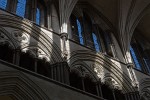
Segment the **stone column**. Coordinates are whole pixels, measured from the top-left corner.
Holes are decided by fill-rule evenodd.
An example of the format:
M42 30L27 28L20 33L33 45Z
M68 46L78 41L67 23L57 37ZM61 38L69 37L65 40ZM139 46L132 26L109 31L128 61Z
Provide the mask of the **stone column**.
M100 96L99 87L99 83L97 82L95 82L96 90L98 96Z
M13 13L16 13L16 10L18 1L16 0L8 0L8 3L7 10Z
M47 25L48 29L51 29L53 27L51 26L52 20L52 6L50 0L47 4Z
M21 53L19 49L18 48L15 52L15 60L14 64L18 65L19 67L20 61L20 53Z
M62 45L62 46L63 47L62 52L63 57L66 61L68 54L66 46L66 42L68 38L68 34L66 33L61 33Z
M38 1L34 0L32 2L32 6L31 10L32 10L31 12L32 16L31 14L31 20L35 22L36 20L36 14L37 2Z
M101 82L100 79L97 83L99 92L99 96L102 97L103 97L101 86Z
M84 76L81 77L82 86L82 90L85 91L84 79Z
M113 87L112 91L114 100L116 100L115 91Z
M125 100L130 100L129 95L127 94L125 94Z
M133 69L134 65L132 63L128 63L127 67L128 67L132 80L133 86L136 88L138 88L138 83L136 79L136 77L133 71Z
M26 3L25 18L26 18L30 20L31 20L31 16L32 18L31 14L32 10L31 12L32 6L32 1L31 0L27 0Z
M110 45L110 47L114 58L118 57L116 55L115 45L112 43Z
M38 58L36 57L35 56L34 65L34 70L37 74L37 62Z

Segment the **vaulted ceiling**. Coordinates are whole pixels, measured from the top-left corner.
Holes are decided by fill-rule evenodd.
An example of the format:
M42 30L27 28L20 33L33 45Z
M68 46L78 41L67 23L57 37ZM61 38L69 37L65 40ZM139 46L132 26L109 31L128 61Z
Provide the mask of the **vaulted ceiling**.
M150 41L150 27L149 29L150 23L150 0L57 0L59 4L58 3L60 18L60 25L63 33L64 30L65 32L65 28L66 26L62 23L67 23L67 21L74 7L77 3L78 2L87 2L95 8L104 15L107 20L112 24L114 29L112 30L115 30L114 33L117 37L118 41L124 55L125 56L128 51L129 53L130 42L132 38L133 34L135 34L136 36L135 30L139 30L141 33L143 37L147 37L145 38Z
M88 2L102 13L112 24L116 30L116 34L119 36L117 38L119 39L121 47L123 48L122 50L124 54L129 50L129 47L130 43L133 33L136 35L136 34L135 30L139 30L140 33L141 31L142 36L150 42L150 27L149 29L150 23L150 0L78 0L81 1L86 1Z

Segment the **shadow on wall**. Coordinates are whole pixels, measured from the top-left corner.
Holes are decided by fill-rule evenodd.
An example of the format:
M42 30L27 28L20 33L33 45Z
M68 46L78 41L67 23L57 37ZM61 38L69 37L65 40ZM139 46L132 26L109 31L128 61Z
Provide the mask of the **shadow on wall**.
M68 60L71 72L70 79L70 85L74 87L90 93L104 98L110 100L120 100L121 97L121 100L125 100L126 95L130 94L131 92L132 94L136 91L131 86L131 81L127 75L114 63L108 58L104 56L99 53L92 52L87 50L77 50L79 51L75 51L70 54L70 58ZM130 98L130 95L129 96Z
M43 75L51 78L57 73L58 69L55 67L52 66L59 66L68 65L65 63L63 63L63 60L61 56L61 51L60 49L51 38L54 38L52 34L52 37L50 37L40 29L42 28L40 28L34 24L24 19L13 16L4 15L0 15L0 25L1 41L0 41L2 45L1 46L0 50L2 51L0 58L4 60L15 64L24 68ZM54 64L60 62L62 64ZM49 32L49 33L53 34L50 32ZM12 47L12 48L9 47L13 46ZM5 55L5 56L2 55L6 54ZM13 51L12 49L13 47Z

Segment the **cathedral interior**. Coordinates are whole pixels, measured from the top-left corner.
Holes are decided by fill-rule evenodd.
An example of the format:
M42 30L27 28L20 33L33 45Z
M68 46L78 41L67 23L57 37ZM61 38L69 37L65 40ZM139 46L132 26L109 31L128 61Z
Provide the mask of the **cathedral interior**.
M0 0L0 100L150 100L150 24L150 0Z

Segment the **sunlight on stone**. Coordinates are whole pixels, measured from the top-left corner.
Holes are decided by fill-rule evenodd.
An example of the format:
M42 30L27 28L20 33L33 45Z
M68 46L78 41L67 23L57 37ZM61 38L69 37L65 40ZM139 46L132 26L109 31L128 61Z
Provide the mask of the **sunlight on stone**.
M63 23L61 27L61 33L67 33L67 23Z
M94 65L93 63L94 70L99 78L102 79L104 76L104 68L102 66L95 63Z
M130 54L131 53L127 51L126 54L127 58L125 59L128 59L128 63L132 63L132 59Z

